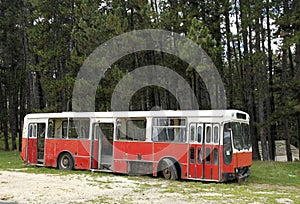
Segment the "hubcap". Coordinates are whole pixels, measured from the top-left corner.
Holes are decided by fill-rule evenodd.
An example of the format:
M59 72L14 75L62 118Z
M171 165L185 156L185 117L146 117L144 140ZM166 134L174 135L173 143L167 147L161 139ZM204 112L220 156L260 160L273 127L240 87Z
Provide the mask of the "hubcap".
M170 179L171 174L169 170L169 168L165 168L163 172L164 172L163 175L164 173L164 177L168 179L169 177Z
M62 162L62 166L66 168L67 167L71 164L70 163L68 157L63 157Z

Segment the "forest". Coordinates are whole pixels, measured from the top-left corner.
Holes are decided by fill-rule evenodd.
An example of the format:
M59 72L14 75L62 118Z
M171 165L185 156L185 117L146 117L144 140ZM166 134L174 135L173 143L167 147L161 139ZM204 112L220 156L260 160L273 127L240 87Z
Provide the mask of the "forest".
M101 44L114 37L133 30L152 29L160 29L177 33L194 41L209 55L219 72L225 86L227 102L227 109L238 109L247 112L251 119L250 129L252 138L253 160L275 160L276 140L285 140L287 160L293 161L290 145L300 147L300 1L296 0L149 0L7 0L0 0L0 139L4 141L4 150L20 150L23 118L26 114L36 112L53 112L72 111L72 92L78 71L89 55ZM112 94L118 82L128 73L141 66L156 64L170 68L184 78L189 84L197 99L200 109L211 109L208 93L201 77L185 62L172 55L151 50L145 50L128 55L118 60L105 72L105 76L99 83L95 100L95 111L110 111ZM167 110L175 110L180 108L176 99L169 91L157 86L148 86L135 93L130 102L130 110L151 110L155 107ZM261 145L261 154L259 154L259 145Z

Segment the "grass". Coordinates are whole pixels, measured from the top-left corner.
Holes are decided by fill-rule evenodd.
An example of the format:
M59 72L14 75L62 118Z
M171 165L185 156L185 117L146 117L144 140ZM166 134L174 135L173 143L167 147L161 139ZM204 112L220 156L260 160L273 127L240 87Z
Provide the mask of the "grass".
M249 178L249 183L267 184L274 185L280 185L300 187L300 162L271 162L255 161L254 163L253 161L253 165L251 168L251 175Z
M17 169L24 168L24 164L20 156L20 153L17 151L0 151L0 169L6 170L9 169Z

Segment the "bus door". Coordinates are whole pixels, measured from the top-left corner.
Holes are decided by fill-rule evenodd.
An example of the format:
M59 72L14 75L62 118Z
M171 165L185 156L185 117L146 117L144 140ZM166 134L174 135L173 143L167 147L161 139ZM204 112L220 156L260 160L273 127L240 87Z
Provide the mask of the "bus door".
M203 146L203 153L204 157L203 161L204 171L204 179L208 179L217 180L219 179L219 125L217 124L205 124L205 130Z
M45 134L46 124L44 123L30 123L29 126L28 138L27 143L28 141L27 148L27 163L30 164L44 164L44 152L45 138Z
M113 140L114 124L112 123L95 123L93 126L92 147L92 159L92 168L96 169L111 170L112 170L113 156Z
M194 123L190 124L190 135L189 164L189 178L203 178L203 145L202 147L203 124L199 123Z

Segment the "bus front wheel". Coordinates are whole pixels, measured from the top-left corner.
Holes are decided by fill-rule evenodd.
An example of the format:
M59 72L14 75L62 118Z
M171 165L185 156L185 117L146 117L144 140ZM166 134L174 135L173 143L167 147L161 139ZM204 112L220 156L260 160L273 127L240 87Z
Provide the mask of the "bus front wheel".
M178 179L178 174L176 168L174 164L174 162L173 162L169 159L163 159L162 163L161 164L161 172L163 176L165 179L174 180Z
M74 168L74 164L72 156L68 153L62 153L59 157L58 161L58 165L59 169L64 170L72 170Z

